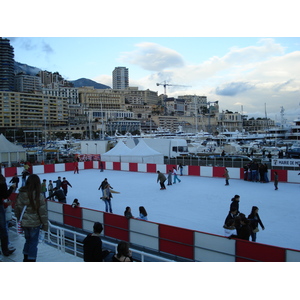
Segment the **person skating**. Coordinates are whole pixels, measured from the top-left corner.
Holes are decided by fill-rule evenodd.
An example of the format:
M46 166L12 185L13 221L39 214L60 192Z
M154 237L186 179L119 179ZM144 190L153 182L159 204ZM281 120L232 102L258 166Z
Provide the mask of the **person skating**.
M61 182L62 184L61 178L62 177L58 176L58 179L52 182L56 184L56 188L59 189L61 188Z
M61 188L63 189L65 196L67 196L68 188L69 185L72 189L72 185L67 181L65 177L63 177L63 181L61 183Z
M103 196L99 199L102 199L105 203L105 211L108 212L112 213L111 197L112 199L113 197L111 193L110 186L108 183L107 183L103 190Z
M46 199L52 199L50 200L54 199L55 196L59 202L62 203L66 203L66 197L63 190L62 189L58 189L56 186L53 190L53 193L49 195Z
M251 235L252 241L255 242L256 240L256 235L259 230L258 225L258 223L261 227L263 231L265 228L262 222L258 213L258 209L259 210L257 206L253 206L251 212L248 217L249 222L250 220Z
M230 211L234 210L234 208L237 212L238 215L239 213L239 205L240 197L239 195L235 195L231 200L232 201L230 205Z
M167 176L168 180L168 184L166 185L172 185L172 172L170 169L168 172L168 178Z
M274 175L274 182L275 190L278 190L278 174L275 170Z
M180 184L181 180L178 178L177 173L176 167L173 167L173 184L176 184L176 179Z
M228 186L229 184L229 179L230 179L228 170L227 169L226 167L223 175L224 178L225 176L225 185Z
M163 190L166 189L164 182L166 181L166 178L164 174L159 171L157 171L158 176L157 178L157 182L161 182L160 183L161 188L159 189Z

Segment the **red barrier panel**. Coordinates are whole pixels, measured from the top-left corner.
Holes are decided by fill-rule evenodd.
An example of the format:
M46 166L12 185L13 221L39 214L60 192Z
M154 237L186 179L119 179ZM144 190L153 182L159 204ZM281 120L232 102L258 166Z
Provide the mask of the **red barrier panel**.
M200 176L200 166L188 166L188 175L195 176Z
M273 169L275 170L271 170L271 181L274 181L274 172L276 171L278 174L278 181L281 182L287 182L287 170L277 170Z
M64 224L72 226L78 228L82 228L82 208L80 207L72 208L72 206L64 203L63 208Z
M175 227L167 225L159 224L159 249L160 251L183 257L190 259L194 259L194 232L191 230Z
M213 167L213 177L225 177L223 176L225 172L225 167Z
M147 172L150 173L156 173L157 172L156 168L156 164L147 164ZM164 171L166 170L159 170L163 173L166 173Z
M244 179L244 168L240 168L240 179Z
M9 168L5 168L4 171L4 176L7 177L13 177L17 172L17 167L7 167Z
M65 163L65 171L74 171L75 165L74 167L74 163Z
M138 163L129 163L129 171L136 172L138 171Z
M124 216L116 215L108 213L104 213L104 232L105 236L107 236L128 242L129 240L129 222Z
M121 170L121 163L119 162L113 162L113 170Z
M44 166L44 173L54 173L55 171L55 165L53 164L47 164L45 165Z
M84 164L84 169L93 169L93 161L85 161ZM74 171L74 166L73 169Z
M13 193L7 198L12 201L12 208L14 208L16 200L18 193Z
M240 240L236 240L236 261L239 262L248 262L252 261L251 259L264 262L285 262L285 250L286 249L273 246L256 243L252 243L247 241ZM241 258L237 257L241 255Z

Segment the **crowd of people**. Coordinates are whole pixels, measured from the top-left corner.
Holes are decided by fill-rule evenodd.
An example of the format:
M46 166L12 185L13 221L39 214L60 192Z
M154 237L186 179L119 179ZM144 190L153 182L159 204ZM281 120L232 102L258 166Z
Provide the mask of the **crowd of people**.
M242 214L239 210L240 195L235 195L231 200L228 216L227 214L223 227L225 231L224 235L229 238L237 238L249 241L251 235L252 242L256 242L257 234L259 230L259 226L264 230L265 228L262 222L258 213L259 208L253 205L250 213L247 218L243 212Z

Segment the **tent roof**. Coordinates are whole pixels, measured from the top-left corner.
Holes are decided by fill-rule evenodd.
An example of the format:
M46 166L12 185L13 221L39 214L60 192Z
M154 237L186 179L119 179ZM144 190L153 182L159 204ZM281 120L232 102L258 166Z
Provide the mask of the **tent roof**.
M16 145L7 140L3 134L0 134L0 152L24 152L26 151L22 146L18 145Z
M140 139L138 144L127 154L126 155L144 156L147 156L164 155L159 152L153 149L146 144L143 140L144 139Z
M125 145L123 141L120 140L115 146L115 147L103 154L102 153L102 157L104 155L119 155L128 154L131 150L130 148Z

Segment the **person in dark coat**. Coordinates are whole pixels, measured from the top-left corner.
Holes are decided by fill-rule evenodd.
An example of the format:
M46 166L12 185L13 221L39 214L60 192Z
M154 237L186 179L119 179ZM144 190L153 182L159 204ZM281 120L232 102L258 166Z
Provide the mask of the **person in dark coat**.
M157 171L158 176L157 178L157 182L161 182L160 183L161 188L159 189L163 190L166 189L164 182L166 181L166 178L164 174L159 171Z
M251 212L248 217L248 219L250 222L251 234L251 238L254 243L256 240L256 234L258 230L258 223L264 231L265 228L259 216L258 211L259 210L257 206L253 206Z
M53 193L49 195L46 199L50 199L55 197L57 198L59 202L64 203L66 203L66 198L65 194L63 190L56 187L53 189Z
M235 210L237 211L237 214L239 214L239 205L240 197L239 195L235 195L231 200L232 201L230 207L230 211Z
M18 189L19 179L18 175L17 174L16 172L15 175L11 178L12 179L8 182L16 185L15 186L14 192Z
M14 184L8 189L5 178L1 173L0 175L0 233L1 247L2 253L4 256L8 256L13 253L16 249L11 249L11 250L8 248L9 240L6 221L3 199L7 199L11 194L15 188L15 184Z
M102 233L103 228L102 224L98 222L95 222L93 228L93 233L87 235L85 239L83 240L84 260L86 262L102 262L105 257L110 253L108 250L102 250L102 241L100 237L101 231Z
M61 188L63 189L65 196L67 196L68 188L69 185L72 189L72 186L65 177L63 177L63 181L61 183Z
M61 188L61 183L62 183L61 179L60 175L57 180L56 180L52 182L56 184L56 188L59 189Z
M229 222L230 221L235 219L237 215L237 210L234 208L232 208L229 212L225 220L224 225L225 226L227 226Z
M250 223L248 219L244 216L243 215L240 219L240 221L241 227L237 231L237 235L232 235L228 238L236 238L245 240L249 241L250 233L251 235L251 230L249 224Z

